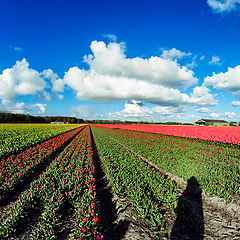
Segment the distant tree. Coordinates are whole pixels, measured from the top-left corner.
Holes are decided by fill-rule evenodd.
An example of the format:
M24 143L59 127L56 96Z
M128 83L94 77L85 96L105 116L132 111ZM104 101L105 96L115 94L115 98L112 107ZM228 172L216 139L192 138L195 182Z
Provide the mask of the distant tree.
M238 124L239 123L233 121L229 123L231 127L232 126L237 126Z

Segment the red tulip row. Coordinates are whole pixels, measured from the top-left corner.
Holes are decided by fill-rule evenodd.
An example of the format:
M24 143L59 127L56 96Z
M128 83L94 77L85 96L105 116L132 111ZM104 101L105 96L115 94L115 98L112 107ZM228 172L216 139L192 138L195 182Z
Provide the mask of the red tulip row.
M226 143L230 143L240 145L240 127L229 127L195 126L182 126L152 125L128 125L102 124L101 126L113 128L119 128L138 131L154 133L167 135L183 137L196 139L200 139L210 141L216 141Z
M6 158L6 155L15 153L24 150L29 147L41 142L49 139L65 132L72 130L80 126L80 124L63 124L59 125L55 124L0 124L0 159L4 157Z
M156 233L162 233L161 224L162 213L161 208L162 205L173 210L174 210L177 205L177 201L178 195L176 187L173 183L165 178L164 174L161 173L147 164L137 156L113 140L106 134L103 128L96 127L92 127L95 142L99 152L102 161L105 167L106 172L110 180L111 185L116 193L119 197L128 196L139 215L149 222Z
M96 209L96 198L94 173L95 169L92 159L92 150L89 126L81 132L77 136L51 164L38 180L34 181L28 190L21 194L18 201L15 206L10 212L8 217L0 228L0 237L4 238L13 236L20 221L27 217L32 209L43 209L38 220L37 227L32 237L35 239L57 239L56 227L59 223L62 217L63 208L67 203L72 205L78 216L78 225L75 230L75 238L80 240L83 239L102 239L102 235L98 233L98 215Z
M35 168L45 161L55 153L60 148L65 146L67 142L79 133L85 126L81 127L73 130L50 139L42 143L25 150L17 155L12 155L5 159L0 159L0 199L2 199L6 193L6 192L10 190L14 190L17 185L25 179L26 179L29 174L33 172Z
M99 127L103 131L109 135L132 149L136 152L155 163L165 170L180 176L186 180L194 176L209 195L216 195L224 198L227 200L232 200L237 199L240 194L240 190L239 186L240 182L240 151L238 146L229 146L203 141L153 134L121 129L114 129Z

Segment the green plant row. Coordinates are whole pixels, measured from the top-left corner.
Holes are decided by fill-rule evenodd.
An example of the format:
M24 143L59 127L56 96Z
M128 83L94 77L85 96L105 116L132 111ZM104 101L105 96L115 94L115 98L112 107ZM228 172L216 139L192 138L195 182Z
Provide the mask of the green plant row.
M47 159L51 157L60 149L66 146L67 143L80 131L85 127L75 129L71 131L62 134L36 145L29 148L15 156L16 155L12 155L5 159L0 160L0 199L2 199L8 191L13 190L31 174L40 165L44 163Z
M82 126L75 124L56 125L44 124L0 124L0 158L3 158L4 156L18 152L38 143L65 132L76 128Z
M114 141L102 131L102 129L96 127L92 127L93 136L102 161L104 165L106 173L110 179L110 182L116 194L120 197L126 196L130 197L131 202L141 217L150 223L153 230L159 233L163 231L161 224L162 214L161 208L163 205L173 210L177 205L177 190L174 184L166 179L164 175L158 172L158 171L151 167L138 157L122 146Z
M200 185L206 192L209 196L218 196L230 201L235 201L233 196L240 195L240 151L238 147L222 145L204 141L199 141L155 134L146 133L122 129L118 130L100 127L102 128L100 129L110 136L114 138L144 157L155 163L162 168L187 180L194 176L198 181Z
M96 198L94 172L95 168L92 161L92 154L91 141L89 127L87 127L77 136L51 164L43 174L35 181L31 184L28 190L21 194L14 208L10 212L7 218L0 228L0 240L5 238L14 239L17 233L19 223L28 217L33 208L41 211L32 239L57 239L57 234L56 230L62 217L64 206L71 205L78 216L77 226L75 230L75 239L96 239L100 236L98 232L98 214L96 210L96 206L97 202Z

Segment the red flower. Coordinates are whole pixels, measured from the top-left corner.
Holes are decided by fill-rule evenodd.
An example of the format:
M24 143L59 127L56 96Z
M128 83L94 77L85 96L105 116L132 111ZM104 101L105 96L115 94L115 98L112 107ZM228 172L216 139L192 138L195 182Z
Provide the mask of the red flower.
M98 217L94 217L93 220L93 222L97 223L98 221Z

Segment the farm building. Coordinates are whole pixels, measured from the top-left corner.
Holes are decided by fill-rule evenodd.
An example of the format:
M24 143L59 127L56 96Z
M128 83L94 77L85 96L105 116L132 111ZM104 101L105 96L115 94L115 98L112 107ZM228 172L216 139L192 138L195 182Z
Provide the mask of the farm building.
M201 119L195 122L196 125L209 126L229 126L229 123L227 121L223 120L217 120L205 119Z
M51 122L51 124L67 124L64 122L59 122L55 121L57 122Z

